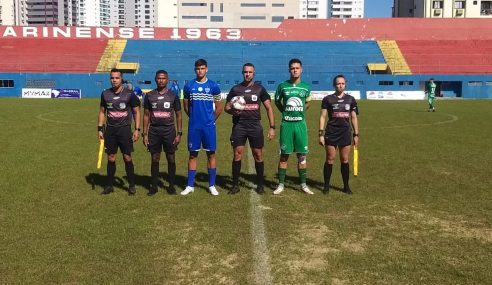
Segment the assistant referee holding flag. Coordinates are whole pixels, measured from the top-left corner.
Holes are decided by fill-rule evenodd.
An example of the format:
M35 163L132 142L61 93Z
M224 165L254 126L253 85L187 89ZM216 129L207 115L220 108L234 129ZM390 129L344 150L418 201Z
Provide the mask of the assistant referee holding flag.
M116 154L119 147L122 152L129 184L128 193L132 195L136 194L134 168L131 155L133 151L133 142L137 141L139 137L140 125L140 100L131 90L124 88L123 83L122 72L115 68L110 71L110 80L112 87L103 91L101 95L100 106L98 118L98 139L104 139L106 152L108 154L107 173L107 182L102 195L110 194L113 190L113 185L116 168ZM132 116L135 121L135 128L133 132L131 128ZM106 129L103 128L106 121Z

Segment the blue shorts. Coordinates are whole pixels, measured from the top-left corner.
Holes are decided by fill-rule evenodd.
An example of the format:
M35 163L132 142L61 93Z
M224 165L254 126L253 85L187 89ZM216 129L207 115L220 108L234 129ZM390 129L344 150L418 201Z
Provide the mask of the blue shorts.
M207 151L216 151L216 129L215 125L209 127L198 129L188 129L188 151L198 151L202 148Z

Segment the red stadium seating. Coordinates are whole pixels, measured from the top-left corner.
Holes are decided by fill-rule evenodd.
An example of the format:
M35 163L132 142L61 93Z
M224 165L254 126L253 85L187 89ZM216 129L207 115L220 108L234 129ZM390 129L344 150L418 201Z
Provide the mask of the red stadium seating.
M100 60L107 43L107 39L46 39L24 38L0 38L0 52L1 56L0 67L0 72L41 72L56 73L60 72L81 73L94 73Z
M398 45L410 68L413 74L492 74L492 40L430 40L403 40L397 41Z

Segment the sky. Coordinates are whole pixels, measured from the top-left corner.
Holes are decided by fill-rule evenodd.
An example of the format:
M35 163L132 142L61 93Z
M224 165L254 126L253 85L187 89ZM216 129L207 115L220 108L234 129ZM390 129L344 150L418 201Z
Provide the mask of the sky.
M367 18L376 18L391 17L392 13L393 0L365 0L364 2L365 6L365 10L364 17Z

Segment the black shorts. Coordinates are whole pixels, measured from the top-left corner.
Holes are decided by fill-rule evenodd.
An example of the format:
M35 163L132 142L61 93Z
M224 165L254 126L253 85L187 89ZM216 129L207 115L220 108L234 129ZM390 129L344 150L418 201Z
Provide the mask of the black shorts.
M331 128L333 129L328 129L328 130L325 135L325 145L344 147L352 144L352 134L351 129L347 128L335 129Z
M154 153L160 153L162 150L166 153L174 153L177 148L173 143L176 136L176 131L174 125L168 126L154 126L150 125L148 136L149 143L147 147L148 151L153 154Z
M232 132L230 138L231 145L234 147L240 146L244 146L247 140L249 141L250 147L255 148L263 148L264 144L264 140L263 129L260 121L256 120L250 121L242 121L233 125Z
M117 127L108 126L104 134L106 154L114 154L118 152L118 146L123 154L131 154L133 151L133 143L131 125L127 125L129 126Z

